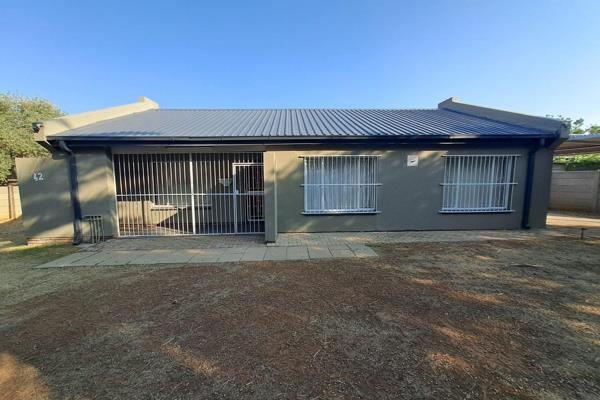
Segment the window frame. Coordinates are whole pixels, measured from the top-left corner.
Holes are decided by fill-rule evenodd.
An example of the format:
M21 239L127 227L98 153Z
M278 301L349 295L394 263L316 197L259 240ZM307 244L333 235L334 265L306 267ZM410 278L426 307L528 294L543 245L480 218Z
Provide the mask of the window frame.
M302 187L304 199L303 210L302 214L307 215L335 215L358 214L366 215L373 214L377 214L381 212L378 207L379 187L383 185L379 181L379 161L382 155L374 154L348 154L344 155L334 154L324 154L322 155L308 155L300 156L303 160L303 168L304 174ZM323 182L317 183L309 183L309 160L321 159L321 168L324 168L325 159L332 159L347 160L353 158L359 159L370 158L374 169L366 175L372 177L372 181L365 182L351 183L327 183ZM325 208L324 188L333 186L352 187L374 187L372 194L373 197L374 207L364 208L365 207L343 208ZM312 187L321 188L322 197L321 204L321 208L308 209L309 198L308 187ZM350 162L343 165L351 166ZM360 206L360 196L358 202ZM359 165L359 173L360 171L360 162Z
M438 213L445 214L469 214L510 213L515 212L513 205L514 192L518 183L516 178L519 154L455 154L449 155L444 156L444 181L440 184L442 188L442 205ZM500 172L500 176L507 178L502 181L453 182L449 182L450 177L453 173L459 175L459 179L463 177L466 172L460 168L469 168L475 166L491 166L491 171L480 172L481 170L474 173L477 178L492 178L496 180L496 173ZM469 207L464 202L473 201L476 196L487 198L490 205L483 207ZM473 194L473 190L465 190L464 187L489 187L489 190ZM496 161L507 160L503 170L496 169ZM494 206L492 202L503 198L503 206ZM456 206L451 203L463 201L463 206ZM454 165L449 165L449 160L457 160ZM457 190L447 189L455 186ZM455 198L450 201L446 196ZM449 169L454 169L450 173Z

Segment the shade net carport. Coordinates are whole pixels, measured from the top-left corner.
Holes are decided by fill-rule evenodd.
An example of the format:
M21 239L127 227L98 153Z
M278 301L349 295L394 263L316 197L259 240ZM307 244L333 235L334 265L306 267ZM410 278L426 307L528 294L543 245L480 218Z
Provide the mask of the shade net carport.
M120 237L139 236L218 235L264 233L263 199L264 195L263 153L166 153L162 154L113 154L113 164Z
M580 134L578 135L571 135L568 140L561 143L555 151L555 155L567 155L590 154L595 154L600 153L600 134Z

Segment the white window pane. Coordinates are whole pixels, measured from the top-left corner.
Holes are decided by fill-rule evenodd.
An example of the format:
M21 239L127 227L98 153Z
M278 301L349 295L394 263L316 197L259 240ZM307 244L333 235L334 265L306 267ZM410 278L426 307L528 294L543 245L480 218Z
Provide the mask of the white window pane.
M376 191L379 184L376 180L378 164L378 156L311 156L304 158L305 180L304 186L305 194L305 212L314 213L332 213L373 212L377 211L376 202Z

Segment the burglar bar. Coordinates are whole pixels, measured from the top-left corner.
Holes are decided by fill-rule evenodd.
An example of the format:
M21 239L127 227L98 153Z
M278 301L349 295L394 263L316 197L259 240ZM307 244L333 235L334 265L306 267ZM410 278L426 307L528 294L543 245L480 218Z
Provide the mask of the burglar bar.
M113 158L117 207L120 236L164 236L249 234L264 233L263 201L264 195L263 168L263 153L170 153L166 154L114 154Z
M515 177L516 171L517 155L445 155L445 166L443 188L442 213L497 212L513 212L512 204L514 189L517 184Z
M320 155L318 156L303 156L304 164L304 214L330 214L353 213L377 213L377 192L380 185L378 175L379 155Z

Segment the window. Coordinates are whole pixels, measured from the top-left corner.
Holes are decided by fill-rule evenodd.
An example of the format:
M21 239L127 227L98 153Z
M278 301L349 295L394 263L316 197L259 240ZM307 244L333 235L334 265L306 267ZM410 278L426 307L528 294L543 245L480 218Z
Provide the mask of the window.
M378 180L378 156L345 155L341 156L304 156L304 214L362 213L377 213L377 189L380 184Z
M445 159L445 172L443 186L443 202L441 212L450 213L493 212L507 212L512 211L512 200L515 184L515 175L517 155L447 155Z

